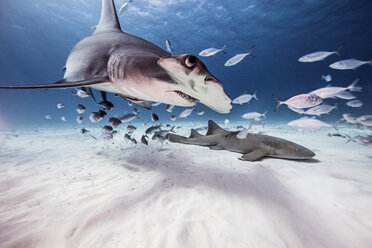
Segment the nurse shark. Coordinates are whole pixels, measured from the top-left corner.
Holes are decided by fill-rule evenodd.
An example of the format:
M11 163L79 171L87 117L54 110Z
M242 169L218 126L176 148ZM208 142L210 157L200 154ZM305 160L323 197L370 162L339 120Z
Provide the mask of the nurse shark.
M238 159L246 161L256 161L261 159L264 157L270 157L286 159L303 160L311 159L315 154L314 152L302 146L287 140L267 135L253 134L247 134L246 137L239 137L239 131L232 132L223 129L210 119L208 125L208 130L206 135L202 135L192 128L189 138L171 133L167 134L167 139L172 142L177 143L203 146L208 147L213 150L225 150L244 154Z
M67 59L64 78L54 84L38 85L6 86L0 86L0 89L41 89L85 87L100 90L105 97L106 92L113 93L129 101L146 108L151 108L150 102L159 102L179 106L193 106L198 102L220 113L229 113L231 108L231 99L226 94L220 81L209 72L207 68L196 56L189 54L183 54L172 56L162 49L150 42L122 31L120 25L113 0L102 0L102 7L100 21L94 33L80 41L73 47Z

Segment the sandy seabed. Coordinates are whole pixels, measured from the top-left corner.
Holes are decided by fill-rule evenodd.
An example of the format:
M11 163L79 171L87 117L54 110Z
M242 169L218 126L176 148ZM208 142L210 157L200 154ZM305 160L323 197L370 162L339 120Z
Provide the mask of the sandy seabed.
M264 132L300 143L316 152L315 160L304 162L268 158L255 162L240 161L238 153L210 150L203 147L153 142L147 147L139 143L136 148L123 140L124 130L111 141L96 140L80 134L78 129L45 129L0 133L0 248L15 247L132 247L240 247L297 247L347 247L368 248L372 246L372 150L357 143L345 143L346 139L326 136L332 130L299 133L284 127L265 127ZM179 133L187 134L190 128L183 128ZM137 140L143 134L137 130Z

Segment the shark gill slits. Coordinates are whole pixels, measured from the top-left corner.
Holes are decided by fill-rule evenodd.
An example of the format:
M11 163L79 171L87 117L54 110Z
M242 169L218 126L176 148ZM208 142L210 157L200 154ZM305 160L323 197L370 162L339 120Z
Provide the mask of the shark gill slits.
M190 68L190 67L194 66L197 61L197 58L196 57L192 55L188 55L185 60L185 62L186 66Z

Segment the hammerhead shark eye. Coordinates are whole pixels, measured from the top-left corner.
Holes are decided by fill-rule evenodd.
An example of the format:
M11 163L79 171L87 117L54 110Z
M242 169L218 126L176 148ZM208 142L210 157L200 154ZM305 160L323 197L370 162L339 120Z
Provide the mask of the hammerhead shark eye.
M213 81L216 79L210 75L209 75L207 76L206 76L204 80L207 81Z
M197 58L195 56L191 55L190 55L186 57L185 63L187 67L191 67L194 66L197 60Z

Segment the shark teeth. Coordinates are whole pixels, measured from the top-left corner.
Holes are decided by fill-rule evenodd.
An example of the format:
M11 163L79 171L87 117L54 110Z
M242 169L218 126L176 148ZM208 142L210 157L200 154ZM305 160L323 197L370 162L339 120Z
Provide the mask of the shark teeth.
M199 100L188 95L180 91L175 91L176 94L177 92L177 94L191 103L198 102Z

